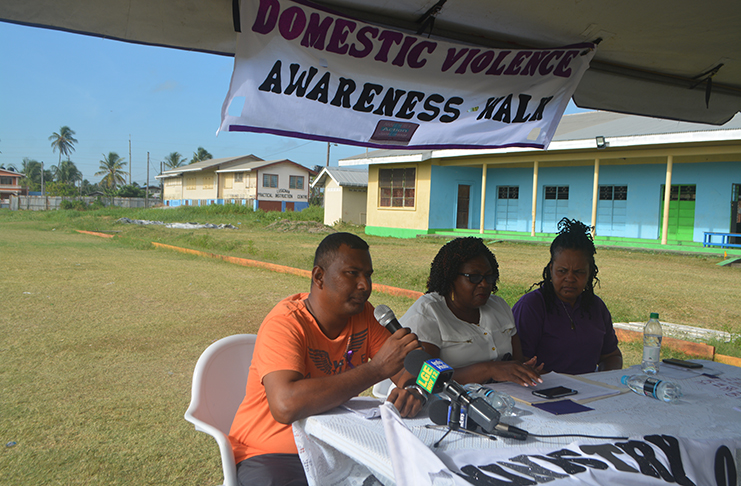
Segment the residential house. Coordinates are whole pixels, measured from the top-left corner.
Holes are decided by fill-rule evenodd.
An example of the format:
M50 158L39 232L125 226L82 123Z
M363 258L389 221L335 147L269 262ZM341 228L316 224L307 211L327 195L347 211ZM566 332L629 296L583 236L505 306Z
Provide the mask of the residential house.
M312 183L312 188L323 188L324 200L324 225L333 225L339 222L345 222L360 225L366 225L366 215L368 176L367 169L336 167L324 167Z
M22 190L20 183L20 180L24 175L12 170L0 169L0 202L8 203L10 196L17 196L21 194Z

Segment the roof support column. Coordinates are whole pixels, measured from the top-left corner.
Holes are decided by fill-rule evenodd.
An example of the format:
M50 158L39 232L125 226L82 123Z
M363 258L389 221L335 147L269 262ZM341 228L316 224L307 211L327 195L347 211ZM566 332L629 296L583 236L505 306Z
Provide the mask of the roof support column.
M596 235L596 224L597 210L599 190L599 177L600 159L596 157L594 164L594 170L593 193L592 205L591 222L591 232L593 239Z
M666 245L667 243L670 201L671 195L671 187L673 164L673 155L667 155L667 164L665 185L663 207L663 218L661 235L661 244Z
M533 167L533 180L532 201L531 206L532 210L531 217L532 221L531 230L531 236L535 236L536 215L537 211L537 205L538 183L538 176L539 162L536 160Z
M486 199L486 192L487 172L488 166L485 162L482 167L481 199L480 218L480 234L484 234L485 207Z

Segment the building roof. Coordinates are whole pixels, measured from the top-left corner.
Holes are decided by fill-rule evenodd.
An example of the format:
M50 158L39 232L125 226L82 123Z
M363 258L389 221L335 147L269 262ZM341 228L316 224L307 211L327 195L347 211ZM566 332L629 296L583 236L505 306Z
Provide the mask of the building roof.
M319 186L324 186L326 183L326 178L330 177L334 182L340 186L349 187L368 187L368 173L367 169L340 167L324 167L311 185L312 187Z
M12 170L2 169L0 169L0 174L4 176L18 177L19 178L23 177L23 174Z
M456 149L415 151L411 150L376 150L339 160L341 166L364 165L368 164L417 162L434 158L443 158L484 155L549 152L579 149L592 150L597 149L596 137L604 137L609 148L657 145L675 143L741 141L741 113L737 115L724 125L716 126L600 111L592 111L563 116L550 145L546 150L531 148L513 147L497 149L457 150Z
M273 165L284 163L292 164L302 169L307 171L311 174L316 174L313 170L287 159L281 159L266 161L254 155L240 156L216 159L212 159L164 171L162 174L155 177L157 179L173 177L178 177L185 173L203 171L215 168L217 173L240 172L245 172L266 167Z

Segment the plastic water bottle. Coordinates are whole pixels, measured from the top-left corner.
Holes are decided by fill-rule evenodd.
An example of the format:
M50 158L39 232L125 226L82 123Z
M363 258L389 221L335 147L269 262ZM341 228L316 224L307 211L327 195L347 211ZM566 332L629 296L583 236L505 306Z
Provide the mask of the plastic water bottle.
M638 394L650 397L669 403L674 402L682 396L681 388L679 384L671 381L661 380L657 378L643 374L637 375L625 375L621 378L621 382L629 387L633 391Z
M658 313L651 313L650 318L644 328L644 339L643 356L641 366L641 372L652 375L658 373L660 362L660 353L662 338L662 330L661 325L658 319Z
M514 414L514 399L509 395L483 386L479 384L472 383L462 386L473 397L481 397L490 405L500 413L502 417L513 416Z

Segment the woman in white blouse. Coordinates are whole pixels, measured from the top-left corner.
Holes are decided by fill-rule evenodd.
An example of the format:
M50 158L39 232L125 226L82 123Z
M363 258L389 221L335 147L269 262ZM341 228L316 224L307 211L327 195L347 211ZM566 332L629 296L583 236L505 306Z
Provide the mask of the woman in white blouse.
M418 299L400 319L401 324L416 333L421 344L430 355L438 357L455 369L454 378L459 383L485 383L495 381L509 381L528 386L542 382L539 376L540 367L536 367L536 356L524 363L520 343L511 309L503 299L495 295L497 282L499 277L498 264L493 254L481 239L472 237L454 239L441 248L432 263L427 285L427 293Z

